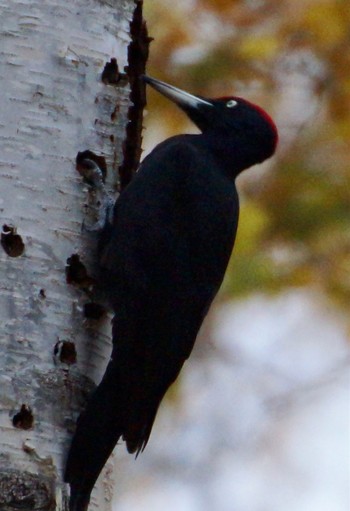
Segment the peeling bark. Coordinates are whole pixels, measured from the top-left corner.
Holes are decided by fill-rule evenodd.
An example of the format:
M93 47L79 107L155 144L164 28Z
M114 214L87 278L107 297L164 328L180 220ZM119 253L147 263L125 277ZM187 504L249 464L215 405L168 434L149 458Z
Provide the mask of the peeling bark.
M135 8L133 0L88 0L62 1L4 0L0 7L0 83L2 92L0 98L0 220L2 228L0 252L0 433L0 509L66 510L68 488L62 481L65 457L77 416L94 384L99 381L110 354L110 318L96 306L91 309L91 297L84 286L66 283L66 261L77 253L89 276L93 266L94 236L81 230L89 189L75 168L77 154L87 150L103 158L108 169L106 180L110 189L114 188L122 153L130 99L130 87L125 79L116 86L102 81L100 77L107 62L114 58L121 68L127 66L130 25ZM93 493L90 510L110 511L113 474L108 466Z

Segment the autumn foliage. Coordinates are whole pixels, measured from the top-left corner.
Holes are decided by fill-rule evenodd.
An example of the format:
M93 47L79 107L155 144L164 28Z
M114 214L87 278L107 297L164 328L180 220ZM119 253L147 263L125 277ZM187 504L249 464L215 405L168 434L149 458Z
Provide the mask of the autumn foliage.
M159 0L145 3L150 34L156 39L152 44L148 70L149 74L196 93L208 96L238 95L259 103L276 118L280 133L280 146L275 158L261 169L252 169L237 180L241 198L241 217L237 243L223 291L235 295L255 290L276 291L286 286L311 286L327 292L341 304L347 304L350 297L350 152L347 142L350 138L350 49L349 40L350 10L347 0L211 0L183 1ZM190 128L185 117L166 101L149 94L150 117L147 126L158 125L160 118L166 136Z

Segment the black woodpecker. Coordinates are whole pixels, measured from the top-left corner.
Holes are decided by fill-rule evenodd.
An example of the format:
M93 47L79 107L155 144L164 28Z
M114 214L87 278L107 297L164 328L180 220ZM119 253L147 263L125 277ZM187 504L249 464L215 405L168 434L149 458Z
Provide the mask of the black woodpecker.
M222 282L234 244L239 214L239 204L235 181L240 172L273 156L278 138L274 121L261 108L237 97L210 99L195 96L153 78L144 77L145 82L179 106L198 127L202 133L174 136L157 145L141 164L134 178L115 203L112 223L106 228L108 239L101 248L100 261L102 276L115 315L113 321L113 351L103 379L91 397L86 409L79 418L68 456L65 477L71 488L70 511L86 511L92 489L103 467L120 437L124 439L129 452L138 454L147 444L159 405L169 386L173 383L191 352L199 329Z

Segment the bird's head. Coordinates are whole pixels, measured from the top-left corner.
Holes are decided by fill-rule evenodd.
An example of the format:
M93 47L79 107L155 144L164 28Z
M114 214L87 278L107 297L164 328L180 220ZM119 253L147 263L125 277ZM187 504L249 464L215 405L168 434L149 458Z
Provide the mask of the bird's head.
M275 151L278 140L278 133L275 124L269 115L262 108L236 96L211 99L196 96L170 85L156 79L144 76L144 81L179 106L198 127L204 133L211 133L218 137L232 137L245 143L249 139L259 152L256 156L255 164L270 157Z

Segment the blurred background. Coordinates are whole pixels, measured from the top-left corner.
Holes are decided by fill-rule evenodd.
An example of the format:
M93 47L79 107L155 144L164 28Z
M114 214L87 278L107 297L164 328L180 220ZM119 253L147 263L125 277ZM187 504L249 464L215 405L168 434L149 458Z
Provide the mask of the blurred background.
M271 114L279 128L280 142L275 158L245 172L236 180L242 206L237 241L223 287L201 331L193 354L162 405L148 447L135 463L122 446L117 453L118 474L115 509L121 511L345 511L349 509L349 407L350 191L350 11L349 0L144 0L144 10L152 41L148 74L194 93L211 97L238 95L257 103ZM148 112L145 118L144 147L146 153L166 137L179 133L196 131L180 110L156 93L148 89Z

